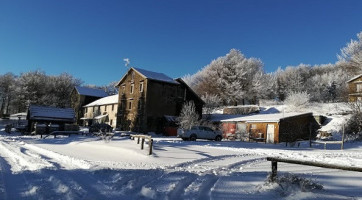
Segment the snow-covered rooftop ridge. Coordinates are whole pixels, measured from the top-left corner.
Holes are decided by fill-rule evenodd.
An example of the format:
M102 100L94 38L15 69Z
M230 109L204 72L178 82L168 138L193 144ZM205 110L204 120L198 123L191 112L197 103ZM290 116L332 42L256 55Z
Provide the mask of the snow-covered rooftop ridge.
M45 118L49 119L53 118L54 119L62 119L73 120L75 117L75 113L73 109L71 108L63 108L51 107L34 105L30 105L29 108L29 114L30 119L40 119L38 118L47 119Z
M180 84L178 82L166 75L162 73L154 72L146 70L139 68L134 68L133 66L133 69L137 71L147 78L148 79L160 81L172 83L176 84Z
M118 102L118 94L117 94L115 95L114 95L102 98L88 104L83 107L99 106L102 105L117 104Z
M85 87L77 86L75 87L77 91L80 95L90 96L99 97L105 97L109 95L105 92L105 91L101 89Z
M293 112L291 113L283 113L263 114L243 115L223 115L225 114L219 115L212 115L212 121L231 122L243 121L246 122L278 122L282 119L289 118L287 117L292 117L307 114L313 114L311 113L299 113Z
M351 82L356 79L360 78L362 75L362 74L360 74L356 76L347 81L347 83Z

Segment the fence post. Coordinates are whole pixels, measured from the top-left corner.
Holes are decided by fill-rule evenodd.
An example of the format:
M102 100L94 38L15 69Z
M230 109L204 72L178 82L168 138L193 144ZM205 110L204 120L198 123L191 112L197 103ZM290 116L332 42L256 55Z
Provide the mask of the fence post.
M137 144L141 143L140 142L140 137L138 135L137 140Z
M342 137L341 150L345 149L344 148L344 144L345 132L345 127L343 124L343 130Z
M142 138L141 145L141 150L145 149L144 148L144 144L145 140L146 139Z
M271 161L272 167L271 180L273 183L276 179L277 173L277 162L275 161Z
M309 137L309 145L311 149L312 145L312 141L310 140L312 140L311 135L312 137L312 130L311 126L312 126L310 123L309 130L309 134L310 132Z
M150 139L149 142L149 155L152 155L153 141L153 139Z

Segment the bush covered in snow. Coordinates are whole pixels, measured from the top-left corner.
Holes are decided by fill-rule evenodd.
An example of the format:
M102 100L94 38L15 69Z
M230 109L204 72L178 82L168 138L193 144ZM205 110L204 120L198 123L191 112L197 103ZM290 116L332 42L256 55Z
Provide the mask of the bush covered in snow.
M269 176L267 180L263 185L259 187L259 190L275 190L276 193L283 197L289 197L294 196L298 193L303 192L315 192L319 191L323 189L323 185L322 185L311 179L300 177L294 174L287 174L280 176L273 182L272 182Z
M352 109L352 114L351 118L347 121L346 126L346 134L348 135L349 139L357 140L361 140L362 138L362 102L355 102L349 104Z
M310 95L306 92L305 91L303 92L290 92L284 102L284 103L290 107L290 109L297 110L299 110L308 106L309 104L310 99Z

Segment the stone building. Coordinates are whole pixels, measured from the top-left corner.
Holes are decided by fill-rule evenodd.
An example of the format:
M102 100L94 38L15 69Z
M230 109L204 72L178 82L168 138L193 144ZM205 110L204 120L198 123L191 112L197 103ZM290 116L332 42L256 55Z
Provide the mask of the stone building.
M138 68L130 68L117 85L119 88L119 101L117 123L117 127L119 127L123 130L130 130L142 132L164 132L165 126L165 121L172 116L179 116L181 110L184 103L188 101L194 101L197 111L201 117L203 102L182 79L173 79L162 73L153 72Z

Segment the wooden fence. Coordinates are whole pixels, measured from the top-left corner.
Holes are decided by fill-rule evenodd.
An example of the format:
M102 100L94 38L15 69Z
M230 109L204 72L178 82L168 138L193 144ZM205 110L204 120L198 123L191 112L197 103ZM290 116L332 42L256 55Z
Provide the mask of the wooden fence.
M153 144L153 140L151 136L147 135L141 135L131 134L130 137L133 141L136 137L137 139L137 144L140 144L141 141L141 150L145 149L144 148L144 144L146 139L148 139L148 143L149 149L148 155L152 155Z
M362 172L362 168L360 167L345 166L339 165L330 164L319 162L306 161L287 159L275 157L267 157L267 161L271 161L272 169L271 180L274 181L277 175L277 164L278 162L282 162L286 163L304 165L318 167L334 169L337 169L351 171Z
M324 149L326 149L327 144L340 144L341 146L341 150L345 149L344 148L345 132L345 128L343 124L342 135L342 140L340 141L312 141L311 138L311 134L310 132L309 144L311 148L313 143L318 144L324 144Z

